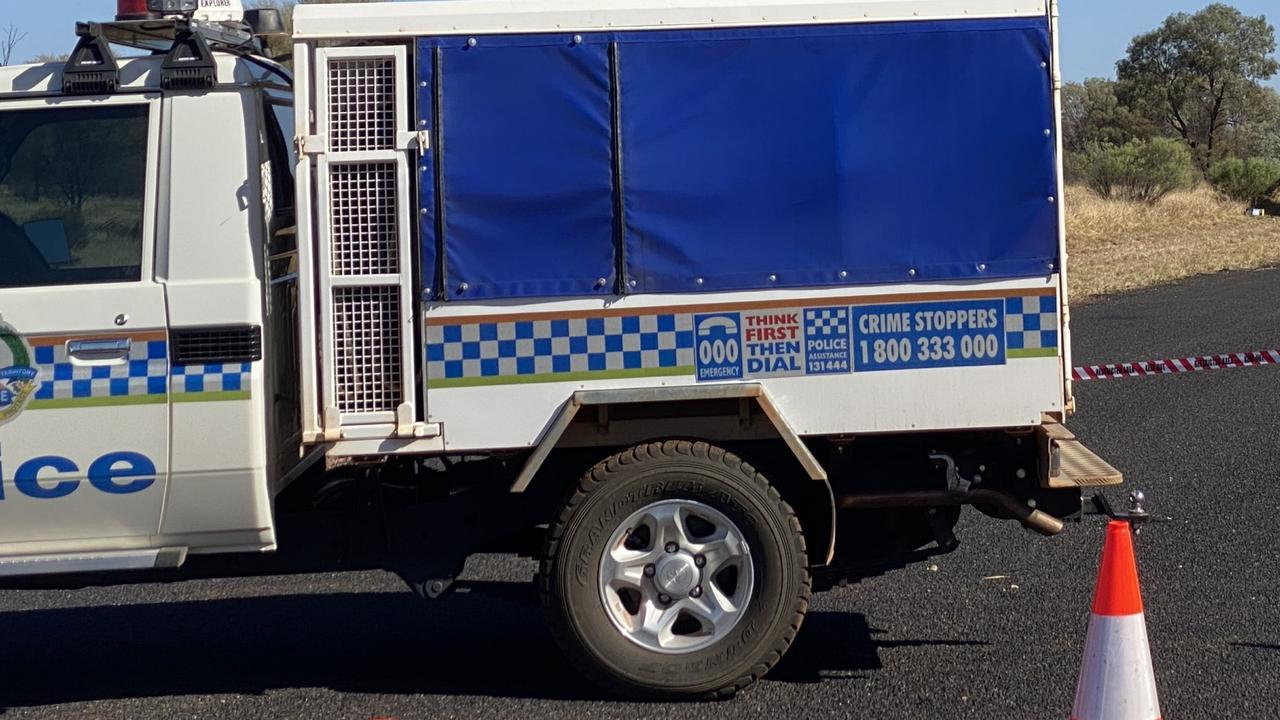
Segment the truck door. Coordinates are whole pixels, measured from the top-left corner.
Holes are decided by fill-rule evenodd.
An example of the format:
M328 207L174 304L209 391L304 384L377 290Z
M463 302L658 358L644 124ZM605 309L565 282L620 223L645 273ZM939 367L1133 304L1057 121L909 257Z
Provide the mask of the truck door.
M0 555L132 549L148 546L157 531L167 486L169 446L169 373L164 292L153 276L155 188L160 105L157 97L137 95L105 98L38 99L0 103L0 522Z

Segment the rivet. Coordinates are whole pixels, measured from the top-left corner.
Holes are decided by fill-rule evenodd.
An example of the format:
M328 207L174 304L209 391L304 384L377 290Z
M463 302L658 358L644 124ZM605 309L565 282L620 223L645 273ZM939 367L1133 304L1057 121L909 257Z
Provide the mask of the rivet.
M776 282L777 280L777 276L773 274L771 274L768 278L770 282Z
M421 127L426 127L427 125L427 120L423 119L424 120L420 120L419 125Z
M628 284L630 287L635 288L637 285L637 281L635 280L631 280Z
M1049 263L1048 264L1048 269L1052 272L1055 268L1055 264L1051 262Z
M424 208L420 209L420 214L424 216L428 215L428 211L429 212L427 208Z
M467 47L473 47L477 46L478 40L474 37L472 37L467 40Z
M420 83L420 87L424 88L428 87L428 83L425 81L421 81Z
M987 267L985 263L979 263L977 267L978 271L981 272L985 272Z
M573 36L573 43L576 45L583 43L583 37L577 34Z
M910 268L907 274L911 277L915 277L917 273L917 272L914 268Z
M1048 137L1052 135L1052 133L1051 129L1046 129L1044 130L1044 134L1047 138Z
M464 282L459 285L458 290L461 294L465 292L469 289L469 283Z
M1047 62L1042 61L1040 64L1040 67L1043 68L1047 68Z
M597 287L603 287L606 283L606 279L602 277L601 277L597 279L596 283Z
M697 278L695 282L698 286L702 286L704 283L704 279L700 277L701 278Z
M847 271L843 270L839 272L839 277L842 279L846 279L848 275Z
M1049 196L1048 198L1048 202L1052 203L1056 202L1056 198L1053 196Z

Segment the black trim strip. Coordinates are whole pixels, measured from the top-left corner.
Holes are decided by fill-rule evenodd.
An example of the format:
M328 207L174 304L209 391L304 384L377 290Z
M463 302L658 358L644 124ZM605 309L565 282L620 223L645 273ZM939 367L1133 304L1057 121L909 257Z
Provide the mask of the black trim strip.
M623 156L619 48L617 41L609 44L610 84L610 98L612 110L613 160L613 195L615 267L615 294L626 295L629 289L627 271L625 205L623 177Z
M435 189L436 255L436 275L439 281L434 291L435 298L446 301L449 297L446 250L446 239L444 169L443 86L443 49L438 47L433 50L432 94L433 106L432 148Z
M254 362L261 360L263 356L261 327L257 325L230 325L181 328L170 329L171 361L172 365L215 364Z

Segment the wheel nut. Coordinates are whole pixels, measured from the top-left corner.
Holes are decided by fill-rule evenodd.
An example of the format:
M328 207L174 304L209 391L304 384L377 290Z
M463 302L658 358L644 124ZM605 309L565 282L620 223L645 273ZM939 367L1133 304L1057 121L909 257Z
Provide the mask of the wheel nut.
M653 564L649 564L644 567L643 572L646 577L652 577L655 575L656 569Z
M689 594L691 598L699 598L702 594L702 590L701 586L696 586L691 589Z
M696 555L694 558L695 565L700 568L705 566L706 560L703 555Z
M659 594L658 598L660 603L665 604L669 604L671 601L671 597L665 594Z
M670 554L671 553L676 553L679 548L676 542L668 542L665 546L665 551Z

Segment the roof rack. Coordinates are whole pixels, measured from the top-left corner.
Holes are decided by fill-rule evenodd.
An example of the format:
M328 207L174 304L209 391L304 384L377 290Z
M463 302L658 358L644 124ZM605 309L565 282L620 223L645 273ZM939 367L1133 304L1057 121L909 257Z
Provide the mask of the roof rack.
M199 90L216 85L216 66L213 51L230 52L252 60L269 58L253 25L202 21L182 16L161 19L132 20L103 23L78 22L76 26L77 44L63 69L63 92L69 95L112 94L119 88L119 66L109 46L115 44L165 54L160 86L167 90ZM275 30L268 22L268 32Z

